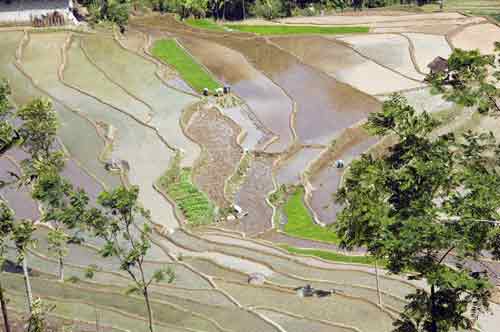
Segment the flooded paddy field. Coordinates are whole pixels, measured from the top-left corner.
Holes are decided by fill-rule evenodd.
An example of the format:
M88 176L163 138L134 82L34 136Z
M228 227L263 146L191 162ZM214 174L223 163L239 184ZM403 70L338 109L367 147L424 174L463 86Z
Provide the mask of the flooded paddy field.
M429 62L436 56L448 57L453 47L477 48L496 31L481 19L454 13L354 15L350 15L283 19L284 24L354 25L369 26L371 31L386 33L342 36L312 35L262 37L247 33L203 30L187 26L169 16L135 17L126 36L101 31L94 34L68 32L0 32L0 78L7 77L13 90L12 100L18 107L36 97L51 97L60 122L58 138L68 158L62 174L76 186L85 189L93 202L102 190L127 183L140 186L140 203L150 211L155 225L144 269L148 278L159 268L171 268L176 275L172 283L161 281L150 285L156 332L195 332L390 332L396 315L408 304L404 297L425 285L374 268L372 260L350 260L307 254L307 247L334 254L365 255L364 247L347 252L335 243L289 236L275 224L277 212L268 200L279 185L304 185L303 209L311 216L311 225L334 223L341 208L332 201L350 162L376 145L378 138L369 136L361 127L369 113L381 110L381 104L393 91L401 91L412 106L445 119L455 119L454 105L433 94L422 80ZM70 244L65 261L65 274L75 282L57 282L58 262L47 241L47 225L40 224L35 234L38 244L28 252L35 295L54 305L57 316L94 322L97 309L100 323L117 332L147 330L146 314L141 296L124 294L130 282L115 259L103 259L98 252L103 243L86 233L84 244ZM218 207L212 224L197 227L179 223L174 206L153 187L169 168L179 151L182 158L179 167L190 175L192 190L203 191ZM219 81L230 86L234 103L224 104L221 98L197 96L176 71L147 54L154 41L172 37ZM40 219L41 209L30 197L29 188L1 187L0 194L21 218ZM5 273L1 276L13 308L24 310L22 274ZM17 163L27 155L16 147L0 157L0 181L11 180L8 171L20 171ZM333 296L302 298L295 289L308 284L317 289L334 290ZM122 165L121 172L109 173L103 165L113 159ZM99 267L91 281L85 277L88 265ZM472 124L496 131L497 122ZM15 251L9 247L7 258L15 260ZM335 168L335 161L344 160L344 169ZM487 266L497 274L497 265ZM487 319L484 326L495 325Z
M450 40L453 47L468 50L473 50L477 49L484 54L490 54L494 53L494 43L500 40L500 30L497 25L490 23L486 23L482 24L478 24L465 27L451 33L449 35Z
M156 64L125 50L113 39L99 38L92 36L83 39L82 46L88 53L92 63L99 69L106 73L110 79L125 88L127 92L147 105L152 112L150 121L145 122L157 129L159 134L170 146L181 150L184 154L183 164L189 167L199 154L198 145L188 139L182 131L179 122L183 110L197 99L192 96L167 87L156 75L157 68Z
M100 102L95 98L71 88L59 81L57 71L61 63L59 57L55 56L61 48L67 38L66 34L61 33L57 34L38 34L32 35L30 41L26 46L23 53L22 66L33 79L36 84L58 100L74 110L81 112L95 123L102 122L115 128L116 132L113 142L112 158L123 160L128 164L127 175L130 182L141 186L140 199L143 203L152 213L152 217L155 222L172 227L176 227L178 223L173 214L172 208L158 192L153 188L153 184L163 173L168 167L170 158L174 155L173 151L161 140L156 131L138 122L129 116ZM70 58L67 65L84 66L86 63L72 64Z
M343 160L346 166L356 158L377 142L377 138L368 136L365 131L356 129L348 130L336 141L331 152L325 155L325 164L321 165L320 169L314 172L309 181L311 185L310 191L307 195L307 199L313 211L316 220L326 224L331 224L335 220L337 212L341 210L341 206L334 202L334 194L338 191L345 168L336 168L334 164L336 160Z
M349 126L366 117L367 114L377 109L379 104L359 91L337 81L331 77L300 62L297 58L260 38L256 38L252 40L241 40L225 38L217 41L237 50L245 55L255 66L269 77L285 91L296 104L296 113L294 117L293 126L300 142L307 144L327 144L337 135L341 129Z
M188 49L190 53L198 59L215 75L222 81L230 85L233 91L246 102L257 118L261 123L277 137L277 142L273 143L271 149L274 151L282 151L290 145L293 139L291 129L291 120L293 105L289 97L284 93L280 87L275 84L268 78L252 66L243 55L231 49L212 42L193 38L185 37L179 39L182 45Z
M31 197L29 188L24 187L19 189L15 177L10 174L21 174L21 169L12 159L2 156L0 159L0 182L8 184L0 189L0 197L5 200L15 213L17 217L21 219L38 220L40 217L39 209L37 204ZM8 183L12 183L9 186Z
M309 165L319 156L323 149L303 147L296 153L287 160L283 161L276 174L276 178L278 185L291 185L299 183L301 179L302 174L306 171Z
M417 69L421 72L428 74L430 70L429 70L428 66L436 57L440 56L446 59L449 57L452 51L451 47L444 36L415 33L404 33L403 35L409 38L411 45L413 48L413 54L416 61Z
M270 287L249 287L241 284L235 283L217 281L218 286L233 296L243 305L255 307L273 308L299 315L303 315L308 317L358 328L363 331L390 331L392 324L392 319L390 315L379 308L375 305L360 300L349 298L339 295L329 298L320 299L316 298L300 298L293 292ZM359 319L360 315L366 319Z
M377 63L390 69L412 80L421 81L425 78L423 74L419 73L415 67L411 57L409 41L404 37L400 35L383 34L369 35L347 36L339 38L348 44L361 54Z
M283 37L275 37L271 38L272 42L277 45L300 58L305 63L330 75L340 81L350 85L368 94L383 94L420 87L424 85L423 84L404 77L396 72L384 67L377 63L362 56L346 44L333 38L321 36L287 36ZM375 76L377 79L377 84L372 83Z
M272 208L267 202L267 195L274 189L274 185L272 176L273 158L265 156L256 156L252 161L245 177L244 182L236 194L235 203L243 209L248 214L240 219L225 221L221 227L241 231L249 236L253 236L272 228Z

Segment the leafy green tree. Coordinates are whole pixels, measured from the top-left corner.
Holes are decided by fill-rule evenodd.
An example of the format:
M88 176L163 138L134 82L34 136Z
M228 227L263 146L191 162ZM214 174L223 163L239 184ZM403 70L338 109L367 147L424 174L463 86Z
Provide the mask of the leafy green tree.
M32 156L32 160L37 161L35 160L47 159L51 153L56 136L58 125L56 112L53 108L52 102L48 99L38 98L29 103L23 107L17 112L17 116L24 122L19 130L20 134L23 141L22 145Z
M4 271L3 270L5 259L5 255L7 243L11 237L14 225L14 214L12 210L8 207L5 201L0 200L0 272ZM0 303L3 319L5 330L5 332L10 332L11 329L8 316L7 305L7 301L5 297L3 287L0 279Z
M33 301L32 311L29 317L28 321L27 332L46 332L50 331L50 330L47 324L47 314L52 311L56 307L53 305L47 305L38 297L37 299Z
M133 286L129 289L129 293L140 293L144 298L148 314L149 331L153 332L153 314L150 301L149 288L154 281L158 282L166 279L168 282L172 282L174 277L173 271L169 269L161 269L155 272L149 279L146 275L145 266L145 258L151 246L149 236L151 229L147 221L139 228L138 219L149 219L149 213L139 206L138 200L139 188L135 186L131 188L119 187L113 190L102 192L97 199L102 211L95 208L89 210L84 218L97 237L104 240L105 244L100 252L103 257L116 257L121 263L120 268L128 274L133 282Z
M11 93L10 88L8 82L4 80L0 80L0 153L4 152L8 149L16 142L19 137L17 132L11 122L11 119L13 114L12 110L13 110L12 106L8 98Z
M105 3L105 18L111 22L116 23L120 28L122 32L124 32L129 20L130 5L129 1L125 0L107 0Z
M500 50L500 43L496 43L497 56L493 55L483 55L477 50L467 51L459 49L455 49L448 59L448 68L443 71L439 71L431 74L426 78L432 85L435 92L443 94L444 98L462 105L470 107L476 107L480 113L484 113L493 112L500 113L500 90L497 88L500 83L500 71L499 67L500 61L498 54Z
M14 227L12 233L12 241L14 242L17 254L17 260L18 264L22 264L25 287L27 302L27 306L30 313L31 313L33 304L33 298L31 285L28 264L28 260L27 256L29 247L33 245L36 241L33 238L33 234L36 229L34 223L30 220L21 220L15 222Z
M49 246L49 252L58 259L59 271L59 280L64 282L64 258L68 253L68 244L73 243L80 243L84 240L78 236L80 231L83 231L83 226L82 219L89 201L87 195L81 190L75 190L69 181L60 176L58 168L48 163L44 168L40 170L36 181L33 186L32 197L41 203L44 209L44 213L41 221L51 226L47 235L47 239ZM73 232L72 236L68 235L67 232Z
M479 259L484 252L490 252L495 259L500 259L500 229L496 226L499 219L500 193L497 189L500 184L500 152L492 135L469 132L459 137L452 134L430 135L438 124L428 113L418 114L402 96L394 96L384 103L382 112L370 114L366 128L374 135L396 135L399 141L378 159L366 154L352 163L343 185L337 195L337 200L346 207L338 214L336 229L344 247L365 246L374 256L386 258L390 272L398 274L411 270L410 279L425 279L430 286L430 292L419 290L407 297L410 302L395 325L395 332L447 332L451 330L470 330L479 314L488 309L491 287L485 274L467 269L467 261Z
M256 0L254 4L251 8L251 13L256 16L265 18L269 20L277 18L283 16L283 3L279 0Z

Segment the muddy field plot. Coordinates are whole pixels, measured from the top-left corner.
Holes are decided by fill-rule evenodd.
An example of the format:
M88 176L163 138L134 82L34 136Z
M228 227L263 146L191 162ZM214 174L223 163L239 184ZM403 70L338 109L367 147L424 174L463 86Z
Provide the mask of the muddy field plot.
M253 236L272 228L272 209L268 204L266 200L269 193L274 189L274 185L272 176L273 158L265 156L256 156L247 172L244 183L236 194L236 204L249 214L240 219L225 222L221 224L222 227L237 230L243 232L249 236Z
M228 118L223 116L220 112L213 108L211 109L203 109L193 114L187 127L186 131L190 138L202 146L202 153L200 158L196 164L193 171L193 179L195 184L219 207L227 207L230 203L224 198L224 190L226 179L231 176L238 164L243 153L242 149L237 143L237 138L241 130L233 121Z

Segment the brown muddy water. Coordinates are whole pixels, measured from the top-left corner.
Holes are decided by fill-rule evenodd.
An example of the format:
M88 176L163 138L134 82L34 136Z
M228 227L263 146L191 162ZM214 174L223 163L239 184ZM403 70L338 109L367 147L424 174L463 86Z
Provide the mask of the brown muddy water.
M380 103L367 95L345 84L341 83L324 73L301 63L297 58L273 45L263 38L258 38L247 40L226 37L216 41L244 54L257 68L267 75L287 93L297 105L297 112L295 117L294 126L299 139L304 144L327 144L339 134L341 130L354 124L362 119L366 118L367 114L380 109Z
M339 188L343 174L347 166L351 161L359 156L379 140L375 137L371 137L362 133L360 130L354 129L346 134L348 136L344 142L339 142L338 147L335 151L328 156L330 162L322 167L310 180L313 189L308 199L310 205L316 218L323 223L330 224L336 220L336 215L342 208L342 206L334 202L334 195ZM335 160L342 159L345 164L344 168L339 169L334 166Z
M266 200L268 195L274 188L272 171L274 159L267 156L264 155L260 156L256 156L252 162L246 176L245 181L236 195L236 204L249 214L240 219L232 221L227 221L221 224L223 228L233 229L244 233L249 236L253 236L272 228L272 209Z
M246 34L238 34L194 31L194 29L168 19L155 18L150 20L137 21L138 28L148 32L147 24L152 26L151 30L162 30L178 37L203 39L217 43L240 53L256 68L284 90L284 92L297 104L297 112L294 123L295 129L300 141L306 144L327 144L339 134L341 130L354 124L367 116L367 114L380 109L380 103L367 95L345 84L341 83L324 73L300 62L296 57L274 45L266 37L257 37ZM261 98L257 94L254 98Z
M243 55L231 49L209 41L201 39L188 37L178 38L183 46L187 48L192 55L204 65L220 80L227 84L231 85L233 91L245 101L264 126L270 130L275 135L279 137L278 141L272 144L270 148L273 152L280 152L284 150L292 143L293 137L290 124L293 107L292 102L284 92L268 78L256 69L247 61Z

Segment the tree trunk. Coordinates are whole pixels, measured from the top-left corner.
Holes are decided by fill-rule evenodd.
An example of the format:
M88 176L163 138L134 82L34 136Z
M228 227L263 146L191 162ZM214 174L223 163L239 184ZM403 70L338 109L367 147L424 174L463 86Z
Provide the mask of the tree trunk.
M148 316L148 320L149 328L150 332L154 332L153 322L153 318L152 309L150 303L150 301L147 287L144 287L143 292L147 308Z
M441 0L440 3L440 9L442 12L444 8L444 4L445 0Z
M382 306L382 296L380 291L379 274L378 265L378 261L379 260L375 259L375 263L376 281L376 285L378 297L378 304L381 308Z
M25 288L27 299L28 312L31 313L32 306L33 300L32 292L29 274L27 260L26 256L24 256L22 262L23 272L24 278Z
M143 268L141 263L139 263L138 266L141 277L143 292L144 297L146 304L148 315L148 320L149 328L150 332L154 332L153 321L153 315L149 297L148 288L145 277Z
M11 331L8 317L7 307L6 302L4 296L3 288L0 282L0 301L1 309L3 317L4 324L5 328L5 332L9 332Z
M224 0L223 5L223 21L226 21L226 0Z
M242 0L242 6L243 20L245 20L245 15L246 17L245 10L245 0Z
M59 263L58 261L59 267L59 280L60 282L64 282L64 266L63 257L61 256L59 256Z
M431 287L431 293L430 297L431 305L430 312L431 310L431 321L430 332L438 332L438 329L437 322L435 319L436 312L435 303L435 287L433 284Z

